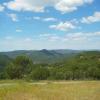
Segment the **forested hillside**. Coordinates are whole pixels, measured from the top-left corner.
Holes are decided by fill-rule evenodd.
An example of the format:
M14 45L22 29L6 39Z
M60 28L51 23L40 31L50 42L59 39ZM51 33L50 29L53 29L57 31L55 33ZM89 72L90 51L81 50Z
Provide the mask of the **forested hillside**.
M3 79L20 79L37 80L95 80L93 79L98 80L100 79L100 51L86 51L74 53L68 53L67 51L66 55L64 51L64 54L61 54L61 51L53 51L41 50L43 51L39 51L39 54L44 60L44 56L45 55L41 56L43 53L46 55L47 58L47 55L51 57L52 55L52 58L54 61L54 63L47 63L49 62L43 63L34 63L34 61L30 56L26 55L19 55L12 59L11 59L6 55L7 56L2 55L0 59L0 65L2 66L3 70L0 75L0 78ZM55 58L55 54L56 55L60 57L60 55L63 59L61 60L59 59L54 60ZM49 58L48 60L50 60ZM54 56L54 59L53 58Z
M74 50L68 50L64 49L54 50L48 50L45 49L41 50L20 50L16 51L4 52L0 52L1 55L5 55L12 59L14 59L18 56L23 55L25 55L31 58L34 64L35 62L35 64L42 63L47 63L45 64L52 63L59 62L63 60L64 59L66 59L77 54L81 52L82 51Z

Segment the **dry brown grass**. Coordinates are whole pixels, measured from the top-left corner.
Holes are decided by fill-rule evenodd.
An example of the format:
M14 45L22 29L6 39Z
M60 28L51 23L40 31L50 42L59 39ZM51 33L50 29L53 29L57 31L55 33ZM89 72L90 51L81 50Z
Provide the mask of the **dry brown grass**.
M14 82L14 85L10 85L0 86L0 100L100 100L100 81L69 81L71 82L65 81L67 82L45 82L48 84L38 84L40 83L36 84L38 83L32 84L23 82L19 83L16 82L16 85Z

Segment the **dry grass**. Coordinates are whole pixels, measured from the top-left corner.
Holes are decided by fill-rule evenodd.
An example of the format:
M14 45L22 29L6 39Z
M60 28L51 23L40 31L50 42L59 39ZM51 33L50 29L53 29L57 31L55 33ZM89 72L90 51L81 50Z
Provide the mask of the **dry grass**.
M8 84L6 81L5 86L4 84L3 86L4 82L1 82L0 89L0 100L100 100L100 81L68 81L70 82L67 81L63 82L47 82L43 83L39 82L37 85L37 83L33 83L32 85L32 83L22 82L11 82L11 85L6 85ZM15 84L12 84L13 83Z

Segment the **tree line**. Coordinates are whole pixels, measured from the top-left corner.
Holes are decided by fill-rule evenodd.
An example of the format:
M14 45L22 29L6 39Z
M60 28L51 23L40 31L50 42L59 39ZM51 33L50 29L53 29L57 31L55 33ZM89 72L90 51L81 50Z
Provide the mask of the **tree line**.
M99 55L94 56L86 55L79 55L68 60L66 61L65 59L63 62L52 64L34 64L32 60L30 60L32 59L24 55L23 56L19 56L15 58L16 59L10 61L2 71L1 73L0 71L0 79L19 79L36 80L99 80L100 78L100 59Z

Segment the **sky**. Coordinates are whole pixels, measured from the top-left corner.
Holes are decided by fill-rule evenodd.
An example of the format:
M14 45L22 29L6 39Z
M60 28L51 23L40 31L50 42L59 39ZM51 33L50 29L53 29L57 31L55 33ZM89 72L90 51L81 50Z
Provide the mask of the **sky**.
M77 50L100 49L100 0L0 0L0 51L24 50L31 50L50 49L73 49Z

